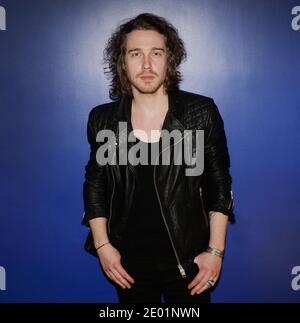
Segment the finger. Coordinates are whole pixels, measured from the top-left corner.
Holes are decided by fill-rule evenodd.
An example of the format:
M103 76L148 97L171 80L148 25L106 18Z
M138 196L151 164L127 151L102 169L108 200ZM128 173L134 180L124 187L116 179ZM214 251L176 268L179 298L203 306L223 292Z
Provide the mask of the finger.
M119 273L117 269L112 269L112 271L117 279L128 288L131 288L131 286L127 280Z
M192 289L194 287L202 280L206 273L206 272L203 268L202 271L201 269L197 275L196 275L192 281L192 282L189 283L188 288L188 289Z
M108 271L109 275L110 275L112 280L119 285L124 289L127 287L123 284L122 283L122 282L118 280L114 273L112 271Z
M199 294L208 289L212 288L215 285L212 285L207 281L212 280L217 281L213 278L210 278L213 276L207 276L203 282L202 281L200 286L200 283L198 287L196 290L196 294Z
M211 275L209 272L204 275L204 276L193 289L192 288L191 295L197 294L196 293L204 288L208 288L209 287L208 283L207 283L211 276Z
M214 279L212 280L214 280L215 275L216 275L214 271L210 270L208 270L205 276L205 277L202 278L199 282L200 285L201 283L201 287L205 286L207 284L208 280Z
M200 294L200 293L204 292L204 291L209 289L213 287L208 283L205 285L200 289L196 292L196 294Z
M113 280L111 274L110 275L109 271L105 271L106 275L112 280Z
M130 276L121 264L118 267L117 265L117 269L120 274L126 279L127 279L129 282L134 283L134 279Z

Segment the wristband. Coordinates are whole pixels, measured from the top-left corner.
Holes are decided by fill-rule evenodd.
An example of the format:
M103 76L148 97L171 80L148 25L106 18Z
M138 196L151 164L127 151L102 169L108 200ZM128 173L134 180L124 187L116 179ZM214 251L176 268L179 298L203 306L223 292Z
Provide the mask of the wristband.
M219 257L224 258L224 253L225 255L224 251L221 250L216 248L211 248L213 247L208 246L206 252L211 253L209 254L215 255Z
M107 244L111 243L110 242L106 242L102 244L95 249L97 250L106 245Z

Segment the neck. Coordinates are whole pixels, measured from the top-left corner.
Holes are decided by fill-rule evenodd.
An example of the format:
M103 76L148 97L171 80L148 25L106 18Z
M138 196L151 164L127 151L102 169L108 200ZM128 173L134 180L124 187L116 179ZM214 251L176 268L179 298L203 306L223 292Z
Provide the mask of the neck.
M141 93L137 91L134 88L133 93L133 97L132 104L141 112L152 115L154 114L161 113L163 109L164 110L168 110L168 95L161 87L154 93Z

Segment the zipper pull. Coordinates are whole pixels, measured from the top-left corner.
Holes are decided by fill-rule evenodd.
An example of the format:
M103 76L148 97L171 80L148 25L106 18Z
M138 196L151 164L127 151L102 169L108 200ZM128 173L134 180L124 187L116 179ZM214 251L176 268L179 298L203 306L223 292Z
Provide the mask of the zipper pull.
M180 269L179 270L181 275L184 279L186 276L186 274L184 269L180 263L179 265L176 266Z
M231 189L230 193L231 195L231 199L229 204L228 209L231 210L234 208L234 199L233 192Z

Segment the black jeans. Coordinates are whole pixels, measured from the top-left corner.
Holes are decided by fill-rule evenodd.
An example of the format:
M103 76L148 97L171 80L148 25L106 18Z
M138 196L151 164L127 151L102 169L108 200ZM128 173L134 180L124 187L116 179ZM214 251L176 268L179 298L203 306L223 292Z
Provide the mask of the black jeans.
M185 278L182 277L176 265L168 266L159 261L149 264L138 262L127 261L121 258L121 262L126 271L132 276L135 282L130 289L126 288L124 289L117 284L113 283L117 291L118 297L120 303L161 303L161 297L163 297L165 303L211 303L210 292L207 290L200 294L190 295L191 290L187 288L188 284L192 281L199 271L197 264L193 263L187 269Z

